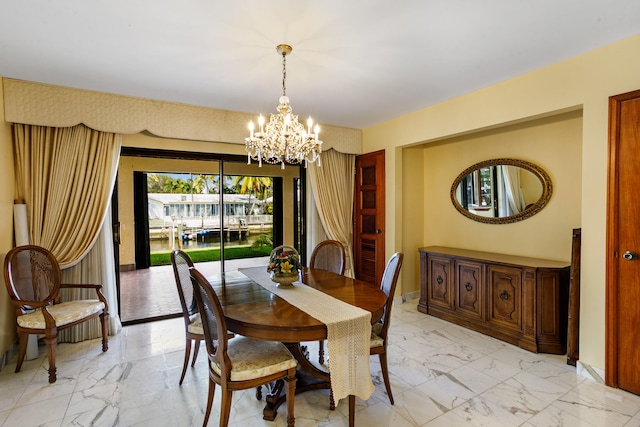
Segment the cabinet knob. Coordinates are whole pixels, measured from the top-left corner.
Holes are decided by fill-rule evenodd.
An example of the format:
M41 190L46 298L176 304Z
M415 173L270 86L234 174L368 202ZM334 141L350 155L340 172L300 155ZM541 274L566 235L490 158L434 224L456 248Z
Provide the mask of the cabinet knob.
M473 287L472 286L469 281L465 284L465 288L467 291L471 291Z
M510 297L507 291L505 290L501 290L503 291L499 294L499 298L504 301L507 301Z
M441 276L438 276L436 280L436 281L438 284L442 284L443 282L443 280Z

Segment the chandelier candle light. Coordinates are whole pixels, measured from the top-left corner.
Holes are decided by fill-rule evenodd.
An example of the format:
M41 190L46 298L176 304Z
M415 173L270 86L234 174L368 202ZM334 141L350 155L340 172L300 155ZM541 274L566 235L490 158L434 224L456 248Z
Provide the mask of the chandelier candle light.
M278 114L271 114L269 122L265 124L265 119L261 114L258 119L258 128L255 129L253 121L249 123L250 136L245 138L246 150L248 154L248 164L251 164L251 160L257 160L260 167L263 161L270 164L281 163L281 168L285 169L285 163L298 164L304 163L305 168L309 162L316 162L318 166L321 166L320 156L322 143L318 138L319 128L318 123L314 126L312 118L308 119L306 128L298 122L298 116L293 114L286 92L286 57L292 50L292 46L281 44L275 48L283 59L283 73L282 84L283 94L279 99L279 104L277 108Z

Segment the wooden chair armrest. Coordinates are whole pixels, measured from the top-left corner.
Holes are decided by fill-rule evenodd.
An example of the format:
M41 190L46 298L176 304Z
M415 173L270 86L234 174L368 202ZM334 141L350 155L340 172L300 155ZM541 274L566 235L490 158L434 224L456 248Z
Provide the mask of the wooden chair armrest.
M99 300L105 304L105 312L108 312L108 306L107 301L104 295L101 291L102 285L100 284L61 284L59 288L65 288L70 289L68 288L87 289L95 289Z
M61 283L60 288L81 288L92 289L90 288L97 289L101 289L102 285L100 284L62 284Z

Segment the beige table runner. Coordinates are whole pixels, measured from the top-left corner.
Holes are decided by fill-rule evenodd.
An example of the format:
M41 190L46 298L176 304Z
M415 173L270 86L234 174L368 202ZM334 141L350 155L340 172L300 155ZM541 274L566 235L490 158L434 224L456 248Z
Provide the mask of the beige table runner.
M371 332L371 313L358 307L353 306L338 299L299 282L295 282L294 286L289 288L279 288L271 280L265 267L256 267L238 270L242 273L261 286L325 324L328 332L327 339L331 384L335 402L349 395L355 395L366 401L374 391L369 367L370 351L369 345Z

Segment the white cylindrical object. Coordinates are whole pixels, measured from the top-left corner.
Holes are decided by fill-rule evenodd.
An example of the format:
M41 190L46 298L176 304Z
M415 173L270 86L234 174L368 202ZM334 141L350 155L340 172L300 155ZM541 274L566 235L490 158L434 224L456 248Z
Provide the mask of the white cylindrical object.
M29 243L27 209L26 204L14 204L14 231L16 246L21 246L30 244ZM38 348L37 335L31 334L28 338L25 359L28 360L32 360L38 358Z
M27 217L27 209L26 204L14 204L14 230L15 236L16 246L20 246L29 244L28 226Z

